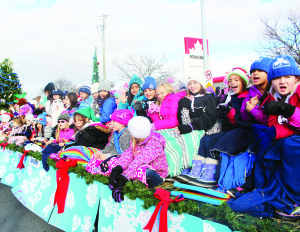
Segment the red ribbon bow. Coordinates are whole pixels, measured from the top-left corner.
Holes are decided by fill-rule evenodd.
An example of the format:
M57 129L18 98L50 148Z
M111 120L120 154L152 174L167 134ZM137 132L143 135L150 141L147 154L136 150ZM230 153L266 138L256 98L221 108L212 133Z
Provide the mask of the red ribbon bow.
M170 199L170 192L169 192L166 190L159 188L155 191L154 196L154 197L160 200L160 201L157 205L155 210L152 215L147 225L143 228L144 230L148 229L151 232L157 216L160 208L162 206L160 214L159 231L160 232L166 232L168 231L168 227L167 214L169 204L176 202L179 202L184 200L184 198L179 198L178 196L173 200L174 199Z
M70 179L68 173L68 169L71 167L75 167L77 164L77 160L67 161L61 159L56 163L56 167L59 168L56 172L57 189L56 189L54 201L54 206L57 202L58 212L59 214L64 212L66 198L69 185L69 181Z
M6 146L10 144L8 143L1 143L0 146L4 147L3 148L4 151L6 147Z
M19 165L18 163L17 168L21 169L25 168L23 161L24 161L25 155L30 151L26 151L23 149L21 150L24 152L21 158L20 157Z

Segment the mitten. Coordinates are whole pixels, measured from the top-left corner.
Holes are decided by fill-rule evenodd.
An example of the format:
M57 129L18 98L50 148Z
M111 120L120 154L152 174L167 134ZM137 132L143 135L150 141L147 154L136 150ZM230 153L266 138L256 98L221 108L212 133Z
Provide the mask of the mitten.
M270 143L271 143L274 138L275 140L276 135L276 131L275 127L268 127L263 125L259 125L253 124L252 126L253 130L253 134L254 134L256 140L258 141L260 149L265 150Z
M263 113L269 115L281 115L286 118L288 118L292 116L294 114L295 110L295 106L293 106L287 103L275 101L265 103Z
M180 131L180 134L186 134L192 132L193 129L192 128L190 124L188 125L187 125L182 124L178 126L178 130Z
M124 200L124 197L123 190L125 186L128 181L128 180L124 175L120 175L120 177L118 179L117 183L115 184L115 188L112 189L112 198L113 198L115 202L120 203L122 202L120 201Z
M140 116L141 116L145 115L145 111L143 107L143 103L140 101L136 101L133 106L135 110L137 115Z
M220 104L219 107L219 111L225 114L229 113L232 107L231 104L226 105L222 104Z
M110 175L109 182L109 187L112 191L113 190L115 185L117 184L119 176L123 173L123 168L120 165L116 166L116 167L112 169L112 171Z

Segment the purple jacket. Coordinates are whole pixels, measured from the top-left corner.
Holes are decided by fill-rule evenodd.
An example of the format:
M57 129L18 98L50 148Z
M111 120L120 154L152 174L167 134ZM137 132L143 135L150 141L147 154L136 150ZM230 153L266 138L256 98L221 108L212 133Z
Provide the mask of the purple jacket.
M146 164L152 167L151 169L156 171L164 179L168 174L168 165L166 157L164 150L165 146L165 138L160 134L155 132L151 132L150 136L143 142L141 144L137 144L135 148L135 154L133 154L133 147L131 143L130 146L126 151L122 153L118 161L118 165L122 166L123 170L123 174L127 176L128 178L133 179L137 169L142 165Z
M187 92L179 92L175 94L168 94L162 102L160 108L160 114L157 113L155 114L150 115L150 117L154 123L155 129L157 130L166 129L170 129L175 127L179 125L177 115L178 104L179 100L185 96Z
M256 86L252 86L249 90L248 94L244 100L243 101L241 109L241 116L243 121L247 121L253 123L260 123L258 124L267 123L268 121L268 116L264 114L263 113L263 109L258 106L259 105L255 106L249 113L246 109L246 103L248 100L249 102L251 98L256 96L257 94L258 96L259 100L262 95Z

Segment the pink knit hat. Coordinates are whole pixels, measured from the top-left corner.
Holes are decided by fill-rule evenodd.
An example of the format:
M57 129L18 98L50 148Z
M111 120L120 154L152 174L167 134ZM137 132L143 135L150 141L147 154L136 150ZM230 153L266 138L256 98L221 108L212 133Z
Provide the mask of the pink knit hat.
M123 125L127 126L127 125L129 121L134 115L135 114L131 111L127 109L118 109L114 111L111 115L111 120L115 121Z

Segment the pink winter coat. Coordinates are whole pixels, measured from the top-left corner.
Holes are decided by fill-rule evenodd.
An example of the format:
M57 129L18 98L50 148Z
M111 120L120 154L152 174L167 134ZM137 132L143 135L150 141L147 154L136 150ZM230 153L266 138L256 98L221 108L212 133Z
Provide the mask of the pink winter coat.
M122 166L124 175L131 179L135 176L137 170L140 166L145 165L151 166L151 169L155 171L164 179L168 174L168 165L166 157L164 150L165 146L165 138L160 134L155 132L151 132L150 136L142 143L136 145L135 150L135 154L133 154L133 147L131 143L130 146L126 151L122 153L118 161L118 165Z
M179 92L175 94L168 94L162 102L160 108L160 113L155 113L151 115L150 116L154 124L156 130L166 129L170 129L175 127L179 125L177 115L178 104L179 100L185 96L187 92Z
M62 139L65 139L69 141L72 140L72 136L74 135L74 130L69 128L65 129L64 129L60 131L59 138L61 140L57 141L58 140L54 139L54 143L64 142L63 141Z

